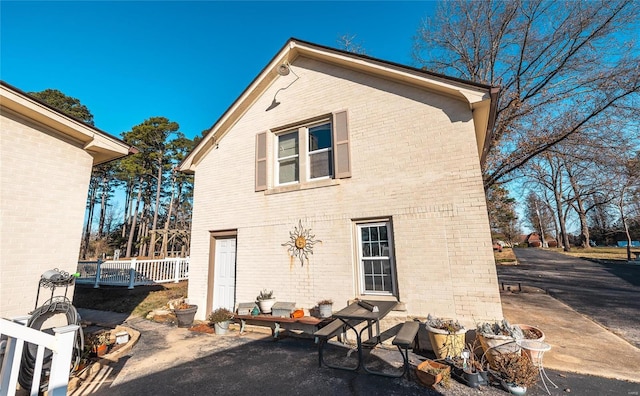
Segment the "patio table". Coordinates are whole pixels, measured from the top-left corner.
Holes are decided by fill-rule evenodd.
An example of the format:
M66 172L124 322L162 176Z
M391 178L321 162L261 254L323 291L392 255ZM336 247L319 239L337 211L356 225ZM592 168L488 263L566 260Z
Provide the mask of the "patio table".
M358 364L354 367L348 367L324 363L327 367L353 371L357 371L362 367L367 373L378 374L379 373L368 370L364 364L362 351L363 347L362 335L366 329L368 333L367 345L373 347L380 343L380 331L379 322L397 305L397 301L376 301L362 300L358 302L351 304L339 311L334 313L333 317L343 322L346 330L352 329L356 335ZM367 324L359 331L355 327L364 322ZM375 334L372 332L375 324ZM322 351L320 353L322 357Z

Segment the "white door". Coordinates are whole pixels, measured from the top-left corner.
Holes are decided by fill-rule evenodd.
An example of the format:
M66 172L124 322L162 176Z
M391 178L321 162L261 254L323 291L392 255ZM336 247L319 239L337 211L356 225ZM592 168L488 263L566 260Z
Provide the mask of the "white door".
M235 307L235 284L236 262L236 238L227 238L225 239L216 239L215 254L214 296L213 305L213 309L222 307L233 311Z

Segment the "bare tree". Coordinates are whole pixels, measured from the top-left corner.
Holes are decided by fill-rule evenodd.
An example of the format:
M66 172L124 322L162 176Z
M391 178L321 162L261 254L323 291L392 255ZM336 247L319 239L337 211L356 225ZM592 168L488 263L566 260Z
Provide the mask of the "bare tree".
M460 1L441 2L435 18L428 19L420 26L415 43L415 59L423 68L487 84L501 86L502 90L497 109L497 117L489 156L484 169L485 186L508 181L511 174L533 158L573 135L585 136L596 131L596 126L606 120L637 119L639 109L633 103L640 92L640 51L635 39L640 9L632 0L573 2L543 0L483 1Z
M358 35L354 34L344 34L338 38L337 43L338 43L338 47L352 53L363 55L368 55L362 43L356 39Z

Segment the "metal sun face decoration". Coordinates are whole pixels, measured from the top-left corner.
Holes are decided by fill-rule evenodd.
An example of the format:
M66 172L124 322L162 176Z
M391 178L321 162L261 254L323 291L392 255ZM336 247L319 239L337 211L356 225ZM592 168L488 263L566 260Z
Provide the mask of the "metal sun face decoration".
M314 244L322 241L314 239L315 235L311 234L311 229L304 229L300 219L299 223L290 234L290 240L287 242L281 245L286 247L291 258L297 257L300 260L301 266L304 266L304 260L309 261L308 256L313 253Z

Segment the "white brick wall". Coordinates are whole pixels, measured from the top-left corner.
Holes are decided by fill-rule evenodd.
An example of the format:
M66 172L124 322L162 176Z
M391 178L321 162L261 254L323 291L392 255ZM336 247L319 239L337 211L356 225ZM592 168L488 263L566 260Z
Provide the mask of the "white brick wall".
M321 298L333 298L338 309L359 293L354 241L354 218L392 217L400 301L406 303L409 315L425 316L429 313L458 318L470 324L474 321L503 318L501 308L473 124L468 105L455 99L304 58L298 58L292 67L301 79L278 94L279 107L266 112L276 91L289 83L288 77L277 80L246 112L196 168L190 274L189 298L202 307L206 306L210 231L237 229L237 302L252 301L262 288L273 289L280 301L295 301L300 307L311 307ZM254 193L255 134L263 131L343 109L349 110L352 178L339 180L333 186L274 194ZM308 265L301 267L298 261L291 262L283 245L299 219L323 242L316 247ZM207 313L200 309L197 315L202 319Z
M3 110L0 119L0 317L23 316L34 309L40 275L47 270L57 268L71 273L75 272L80 244L87 192L92 163L92 157L76 144L58 137L54 133ZM41 290L39 304L51 296L51 290ZM71 299L74 295L71 287L66 294ZM56 290L58 295L65 290Z

